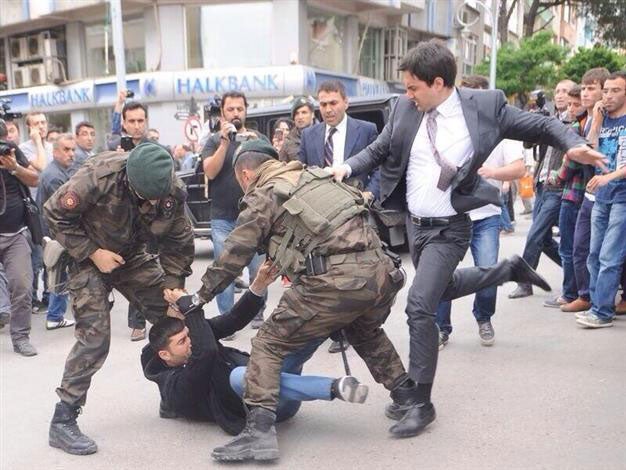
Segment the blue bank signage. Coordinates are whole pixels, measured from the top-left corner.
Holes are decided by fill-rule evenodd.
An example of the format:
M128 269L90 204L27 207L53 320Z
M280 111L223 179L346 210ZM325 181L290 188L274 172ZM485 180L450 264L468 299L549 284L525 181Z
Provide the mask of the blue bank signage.
M35 109L50 108L58 108L67 107L71 108L82 107L82 105L90 105L94 102L93 87L93 83L81 84L64 87L40 87L29 93L30 106Z

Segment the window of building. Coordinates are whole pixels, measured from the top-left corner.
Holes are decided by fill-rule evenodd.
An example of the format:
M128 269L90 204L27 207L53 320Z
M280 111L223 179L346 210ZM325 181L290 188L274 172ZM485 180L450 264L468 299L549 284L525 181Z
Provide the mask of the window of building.
M463 39L463 75L470 75L473 73L473 69L476 62L477 50L477 43L476 38L473 34L468 37Z
M315 10L309 10L308 14L309 32L309 57L308 64L314 67L318 67L323 69L339 71L343 70L343 40L345 28L345 21L342 17Z
M8 87L8 79L6 65L5 38L0 38L0 90L6 90Z
M113 45L113 39L110 25L103 23L99 23L86 26L87 74L94 77L111 75L115 75L115 59ZM131 73L144 72L146 68L145 62L145 27L143 18L123 19L126 72Z
M401 74L398 70L400 62L407 52L408 48L408 34L406 29L398 27L384 29L384 52L385 56L384 69L384 79L388 81L401 81Z
M381 29L361 27L359 35L360 56L359 61L359 74L365 76L380 80L384 79L384 44L382 31Z
M187 6L185 9L186 33L187 53L187 68L203 68L202 53L201 18L201 6Z

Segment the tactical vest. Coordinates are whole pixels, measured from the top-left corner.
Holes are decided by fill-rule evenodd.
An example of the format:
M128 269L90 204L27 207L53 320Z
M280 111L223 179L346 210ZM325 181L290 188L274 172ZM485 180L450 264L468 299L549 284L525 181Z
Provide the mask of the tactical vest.
M337 183L331 174L319 168L305 168L295 186L282 179L273 180L273 191L280 200L284 200L281 206L282 211L276 221L286 229L284 235L273 235L269 241L268 254L281 274L285 274L291 278L305 270L305 259L321 244L327 240L336 229L354 217L367 213L368 209L365 199L360 191L344 183Z

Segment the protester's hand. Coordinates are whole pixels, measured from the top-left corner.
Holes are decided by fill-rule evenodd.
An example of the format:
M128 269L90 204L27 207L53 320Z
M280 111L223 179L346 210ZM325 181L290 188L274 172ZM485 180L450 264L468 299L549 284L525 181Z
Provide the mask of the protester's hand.
M121 89L118 93L117 99L117 103L118 105L122 105L125 103L127 96L127 90L125 89Z
M569 158L580 163L592 165L601 169L605 172L609 172L606 166L608 162L607 158L601 153L592 149L584 144L570 149L566 152Z
M496 174L496 169L493 167L487 166L483 166L479 168L477 172L480 176L484 178L491 179L495 178Z
M256 294L263 294L269 285L271 285L275 281L278 276L278 270L273 264L270 260L266 260L260 267L249 289Z
M239 135L247 140L256 140L259 138L257 134L251 131L246 131L239 133Z
M119 267L125 264L125 260L119 255L115 253L108 250L99 248L93 253L89 257L99 270L100 272L105 273L109 273L113 271Z
M183 320L186 318L184 316L177 307L176 304L169 304L166 314L169 317L177 318Z
M7 155L0 156L0 169L9 171L13 171L17 170L17 165L18 167L17 161L15 155L15 149L11 149L11 154Z
M118 145L116 149L116 152L119 153L126 153L124 149L119 145Z
M604 104L602 100L598 100L595 104L593 108L592 115L592 119L597 122L603 119L604 111Z
M586 187L587 191L593 193L599 188L607 185L612 179L609 175L595 175L588 183Z
M187 294L186 290L180 289L164 289L164 299L170 304L175 304L181 296L187 295Z
M42 143L42 138L40 133L38 129L33 127L33 128L30 129L29 137L37 144Z
M345 164L337 167L325 167L324 170L333 175L335 180L339 182L343 180L347 175L348 171Z
M227 121L223 121L221 124L220 131L220 137L221 139L226 141L227 143L229 140L229 133L237 131L236 127L231 123Z

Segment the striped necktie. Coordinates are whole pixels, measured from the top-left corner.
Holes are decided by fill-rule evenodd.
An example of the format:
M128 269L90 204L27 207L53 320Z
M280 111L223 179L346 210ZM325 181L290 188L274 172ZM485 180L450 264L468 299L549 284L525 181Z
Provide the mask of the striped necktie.
M332 137L337 131L336 127L330 127L327 139L326 140L324 148L324 167L333 167L333 155L334 149Z
M437 184L437 188L442 191L446 191L449 187L457 172L457 168L442 156L439 153L435 146L437 130L437 125L436 118L439 113L436 108L427 112L427 132L431 147L432 152L436 162L441 168L440 176Z

